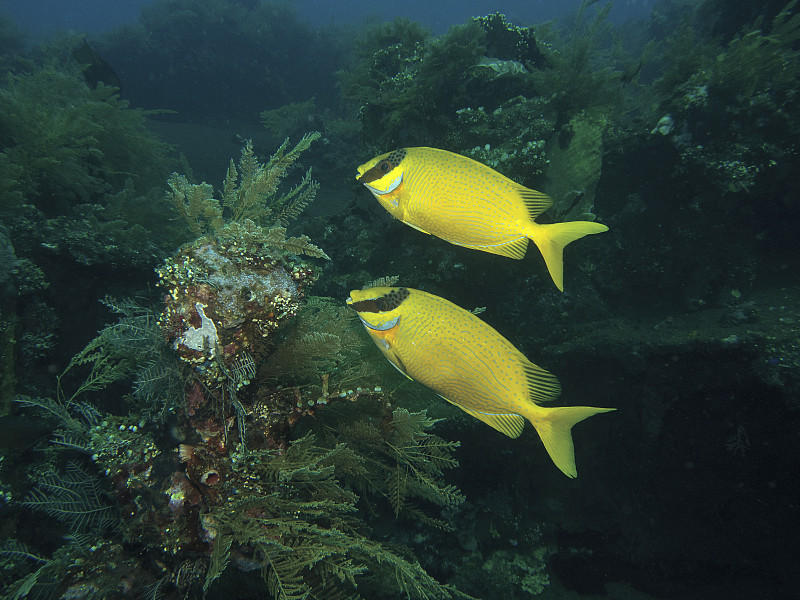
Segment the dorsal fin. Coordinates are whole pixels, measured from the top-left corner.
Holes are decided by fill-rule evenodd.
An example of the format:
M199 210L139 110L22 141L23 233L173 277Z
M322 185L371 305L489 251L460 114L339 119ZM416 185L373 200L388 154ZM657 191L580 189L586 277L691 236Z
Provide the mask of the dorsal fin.
M520 195L529 212L531 219L534 219L551 207L553 203L552 199L544 193L533 190L517 184L517 191Z
M536 365L526 360L523 364L529 390L529 399L538 404L543 403L551 402L557 399L561 393L561 386L556 376Z

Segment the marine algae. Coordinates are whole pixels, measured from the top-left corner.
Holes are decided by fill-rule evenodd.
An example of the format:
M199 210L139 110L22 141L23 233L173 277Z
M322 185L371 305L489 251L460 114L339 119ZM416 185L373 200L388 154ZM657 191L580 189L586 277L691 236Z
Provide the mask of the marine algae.
M595 220L594 209L595 192L601 175L603 156L603 139L608 120L601 111L584 111L574 116L569 122L550 142L547 149L549 164L546 172L547 180L544 190L553 200L554 204L551 210L555 219L559 221L586 220Z
M166 200L186 222L193 234L220 233L226 223L240 224L250 220L257 225L285 227L288 222L297 218L304 208L315 199L319 184L311 179L311 169L307 170L301 182L288 192L279 195L278 190L289 169L321 134L317 131L307 134L290 150L288 137L266 163L260 163L254 153L251 141L247 141L242 151L238 166L231 160L223 186L221 201L215 198L213 187L207 183L193 184L183 175L173 173L168 181L169 189L166 193Z
M443 470L457 465L452 453L459 443L445 441L427 431L436 421L422 414L395 408L389 426L380 426L380 415L387 405L360 400L359 411L331 412L330 419L314 421L313 427L322 426L320 442L310 433L279 451L239 447L208 471L215 478L199 484L203 498L193 487L175 483L160 494L162 472L173 467L175 458L152 443L152 430L135 424L138 417L115 417L78 402L79 396L116 380L112 348L123 339L149 340L139 326L153 328L149 321L129 328L131 309L123 305L121 326L110 326L76 358L68 371L90 365L89 377L72 392L64 392L63 401L19 398L25 406L40 408L55 417L63 431L73 429L78 435L73 442L58 434L52 441L64 452L88 458L113 482L113 501L105 496L103 480L77 463L62 475L47 475L26 502L26 507L46 510L78 531L114 518L114 529L91 529L92 556L102 556L137 573L141 594L176 588L183 595L213 590L227 575L235 554L238 566L250 562L260 566L265 586L274 598L358 598L397 592L412 598L438 598L469 597L434 580L413 557L368 537L368 529L357 513L357 504L371 497L395 497L394 510L430 525L448 529L444 521L427 515L427 505L456 507L464 498L456 488L439 479ZM93 590L100 596L116 584L89 560L79 572L71 567L84 550L67 543L48 561L12 585L13 597L46 593L50 585ZM139 552L154 553L178 574L154 580L136 557ZM186 532L197 527L205 552L189 562ZM115 541L120 532L136 545L126 550ZM199 410L192 400L186 400L184 411ZM198 447L188 462L207 455ZM399 475L405 481L403 490L393 486ZM187 462L187 473L198 467ZM345 400L344 408L356 407Z

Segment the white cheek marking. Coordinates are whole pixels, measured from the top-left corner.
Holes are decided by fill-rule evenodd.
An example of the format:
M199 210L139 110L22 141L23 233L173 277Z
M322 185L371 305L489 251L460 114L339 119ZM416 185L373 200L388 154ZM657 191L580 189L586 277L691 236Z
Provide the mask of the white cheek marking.
M383 190L379 189L368 184L364 184L371 192L377 195L381 195L388 194L395 190L402 182L403 176L402 173L390 183L387 189Z
M397 323L400 317L399 316L379 326L371 324L359 315L359 318L366 328L373 330L380 331L385 331L394 327Z

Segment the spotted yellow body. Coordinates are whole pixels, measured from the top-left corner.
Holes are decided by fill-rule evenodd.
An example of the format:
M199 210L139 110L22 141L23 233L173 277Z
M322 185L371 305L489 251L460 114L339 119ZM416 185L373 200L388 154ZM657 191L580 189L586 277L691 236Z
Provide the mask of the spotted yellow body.
M352 291L347 302L358 314L369 334L390 362L405 375L429 387L445 399L510 437L515 438L521 434L526 418L535 427L556 466L571 478L577 476L570 430L574 424L592 415L614 409L586 407L544 407L539 404L554 400L560 395L560 384L555 376L531 362L505 338L475 315L440 297L415 289L377 287Z
M461 246L518 259L523 259L530 239L540 248L555 285L563 292L563 248L569 243L586 235L607 231L607 226L598 223L583 221L541 225L533 220L552 205L551 199L544 194L518 184L487 166L464 156L435 148L414 147L397 150L381 155L358 167L357 180L365 185L390 214L414 228Z

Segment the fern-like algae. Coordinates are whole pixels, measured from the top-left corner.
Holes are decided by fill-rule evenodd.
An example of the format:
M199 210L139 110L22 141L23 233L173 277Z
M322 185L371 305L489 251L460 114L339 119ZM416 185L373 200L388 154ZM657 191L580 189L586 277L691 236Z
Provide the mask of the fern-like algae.
M364 386L377 384L379 371L370 363L366 362L363 357L369 355L371 341L363 334L362 327L355 317L353 312L338 301L331 298L310 297L295 326L285 332L285 337L262 367L260 374L265 377L279 378L301 384L317 381L324 375L331 376L330 388L341 389L345 386Z
M231 544L236 543L240 552L248 552L262 564L262 574L273 597L282 600L294 600L302 598L359 598L357 591L364 579L386 592L392 589L411 598L450 598L456 593L429 576L416 561L408 559L384 545L369 539L362 533L363 523L355 516L357 495L343 487L340 481L364 477L370 468L366 459L342 443L330 448L318 447L312 434L295 441L282 455L269 451L253 451L237 457L236 466L246 483L238 491L238 497L212 510L216 544L222 544L222 549L213 551L206 581L206 588L223 572L229 561Z
M304 131L307 127L311 116L319 112L316 102L314 97L302 102L293 102L274 109L263 110L260 115L261 122L267 130L280 137L290 137Z
M240 248L245 254L261 254L272 255L278 250L298 255L305 255L330 260L324 251L312 244L310 239L306 235L287 238L285 227L275 226L267 228L261 227L246 218L243 223L233 222L227 223L216 233L216 237L222 245Z
M169 187L167 196L176 212L186 221L192 234L197 236L208 230L216 230L222 226L222 208L213 196L214 191L212 186L206 183L198 184L191 184L185 176L177 173L172 173L167 182Z
M75 432L91 424L85 415L81 422L76 422L73 413L86 410L87 404L78 400L87 393L103 390L113 383L130 377L134 377L134 396L145 404L145 414L161 422L183 396L184 379L179 364L165 342L152 311L129 300L117 300L107 297L102 301L109 309L120 316L118 322L106 326L79 352L72 358L66 368L57 378L57 394L55 399L47 399L38 403L24 398L18 398L17 402L29 405L33 404L57 417L62 427L69 431ZM63 387L69 376L82 368L90 370L69 393Z
M366 494L389 496L389 476L402 474L406 482L392 492L401 513L427 524L442 526L413 501L442 506L456 506L461 494L438 479L443 469L456 464L449 452L458 444L443 441L426 431L435 422L426 415L397 409L386 427L366 416L339 428L326 427L323 445L311 434L294 441L282 452L253 449L230 456L222 478L202 504L195 504L201 528L214 540L206 559L188 560L182 524L154 537L156 545L138 536L149 549L173 549L175 584L184 593L217 593L216 586L234 557L260 563L264 584L273 598L360 598L401 594L410 598L449 598L463 595L431 577L408 552L371 540L356 506ZM106 375L114 381L103 365L125 344L134 356L150 356L138 346L151 340L152 319L133 305L114 303L122 316L118 325L108 327L74 359L70 370L101 363L87 385L78 385L76 393L61 392L56 402L30 398L23 402L51 414L64 432L59 447L86 452L94 450L98 467L115 469L131 463L151 464L152 453L132 444L133 438L147 439L147 433L113 430L96 422L115 421L80 401L84 393L97 387ZM26 506L43 509L78 530L102 524L111 510L95 479L71 466L65 475L48 475L26 501ZM15 590L46 593L50 582L86 582L82 575L69 571L70 563L54 559L15 584ZM128 489L137 504L165 512L164 499L143 470L142 479L128 471ZM152 526L145 511L131 521L123 520L123 530ZM246 361L232 365L230 375L252 376L253 366ZM155 597L163 585L172 586L171 581L141 587ZM137 378L143 386L155 370L151 363ZM77 585L94 585L106 573L99 564L93 581ZM73 558L79 549L70 544L58 551ZM189 562L187 588L177 584ZM175 523L189 523L186 510ZM351 329L339 332L345 341ZM310 319L323 318L324 309ZM102 445L96 435L108 437ZM65 434L75 431L74 440Z
M311 179L310 168L299 185L285 195L277 196L278 187L288 170L321 134L316 131L303 136L299 142L290 150L288 137L266 164L259 163L253 152L251 140L247 142L242 152L238 170L231 160L223 189L223 206L232 212L231 221L239 222L250 219L256 222L274 223L283 226L298 216L304 207L314 199L319 185Z
M452 453L460 444L456 441L447 441L427 431L438 420L428 417L426 411L415 413L400 408L393 411L391 420L381 429L373 422L364 420L342 425L338 428L337 437L365 459L368 468L363 478L358 482L361 488L377 490L388 500L395 515L403 514L431 526L448 531L453 529L446 521L429 516L418 503L420 500L435 506L456 508L464 501L464 497L456 487L440 480L444 469L455 468L458 464Z
M73 532L85 531L91 528L105 529L115 522L114 510L101 486L100 480L87 473L75 463L69 462L64 474L50 473L41 478L36 488L33 489L22 504L28 507L44 511L48 514L68 524Z
M221 200L215 199L213 187L208 184L191 184L185 176L175 173L168 180L169 189L166 194L166 198L185 221L194 235L220 233L226 224L244 224L249 222L264 227L284 227L291 221L297 218L305 207L314 200L319 184L311 178L311 169L307 170L301 182L288 192L279 195L278 190L289 169L321 134L317 132L305 134L296 145L290 149L288 137L266 164L259 162L254 153L251 140L245 143L238 166L231 160L222 189Z

